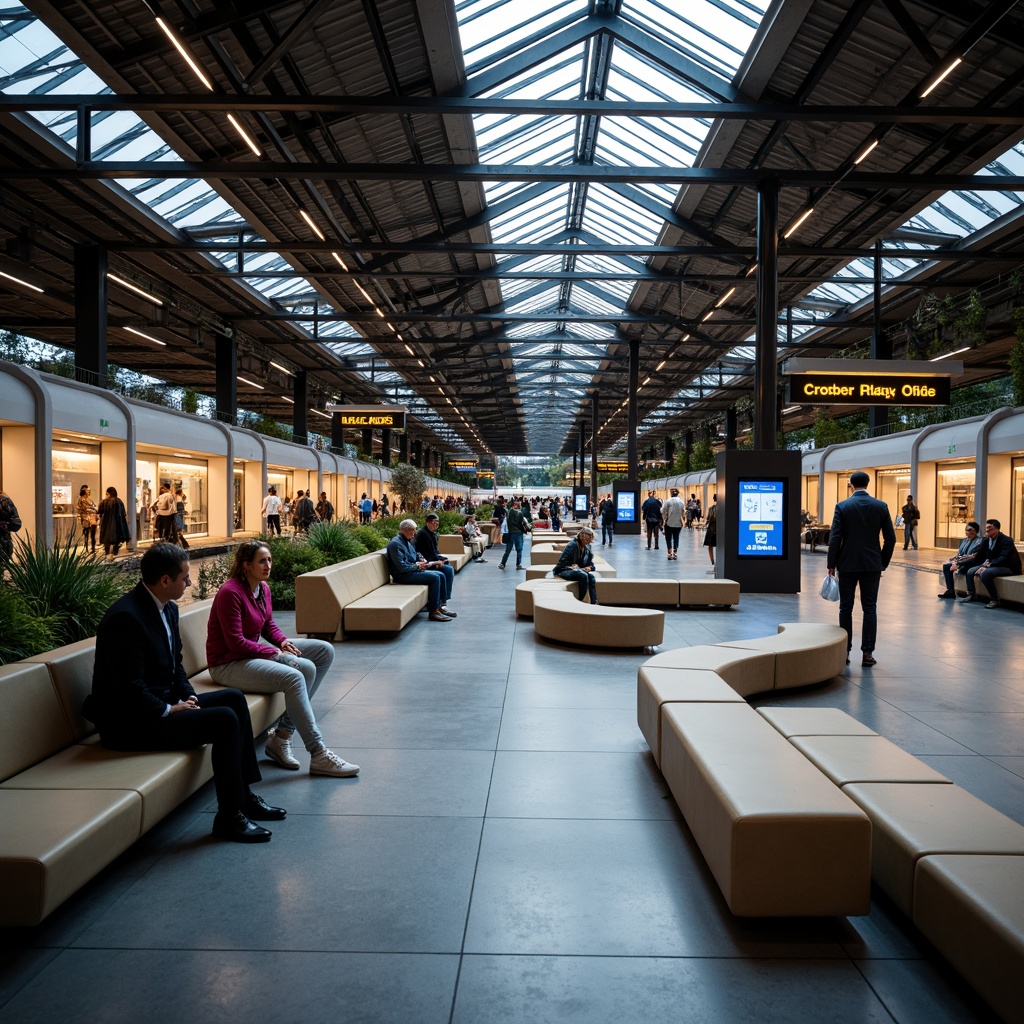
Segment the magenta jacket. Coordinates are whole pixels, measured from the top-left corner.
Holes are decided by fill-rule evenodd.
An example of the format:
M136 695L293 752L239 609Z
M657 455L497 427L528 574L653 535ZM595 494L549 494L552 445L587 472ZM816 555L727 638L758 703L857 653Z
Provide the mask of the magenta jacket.
M279 652L279 647L287 638L273 620L270 589L266 582L261 582L258 594L260 601L253 594L247 583L231 578L224 583L214 598L209 621L206 650L208 666L215 666L238 660L257 658L273 659ZM261 637L275 645L271 647L259 642Z

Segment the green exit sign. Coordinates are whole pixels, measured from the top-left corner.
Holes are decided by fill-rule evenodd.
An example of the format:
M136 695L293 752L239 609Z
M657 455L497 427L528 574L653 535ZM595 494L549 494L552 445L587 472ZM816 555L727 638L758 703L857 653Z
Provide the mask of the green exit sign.
M109 421L101 418L99 421L100 429L109 429Z
M947 454L955 454L957 448L956 444L950 444L947 448Z

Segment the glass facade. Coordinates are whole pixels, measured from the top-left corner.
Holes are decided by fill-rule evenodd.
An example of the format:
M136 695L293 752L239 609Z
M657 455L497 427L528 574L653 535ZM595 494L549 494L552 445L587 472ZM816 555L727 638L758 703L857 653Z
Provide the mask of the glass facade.
M894 522L911 491L911 477L909 466L892 467L876 470L875 496L887 504L892 518Z
M136 462L136 491L135 495L136 535L140 542L154 540L154 515L151 509L159 494L160 486L166 484L175 493L179 488L183 491L186 509L184 518L186 535L208 535L208 464L206 460L177 457L171 458L161 454L140 452Z
M53 443L51 468L52 512L54 523L54 539L58 544L70 537L74 538L80 535L77 516L75 511L81 486L86 484L91 490L91 500L97 506L106 488L100 486L100 446L95 444L75 443L55 439Z
M935 546L940 547L956 548L963 537L963 524L977 518L975 514L975 462L971 460L955 464L945 464L936 471L936 505Z
M1012 460L1011 481L1011 510L1010 529L1003 532L1009 532L1019 544L1024 538L1024 457L1016 457Z

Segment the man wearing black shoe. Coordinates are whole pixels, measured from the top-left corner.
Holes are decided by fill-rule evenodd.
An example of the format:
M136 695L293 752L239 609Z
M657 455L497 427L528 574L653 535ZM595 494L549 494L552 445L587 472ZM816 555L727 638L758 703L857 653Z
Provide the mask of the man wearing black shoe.
M284 819L286 811L269 805L248 788L260 778L247 702L240 690L227 688L198 696L184 672L176 602L190 584L188 554L175 544L157 543L144 554L141 564L142 581L109 608L97 631L93 686L82 712L97 725L103 744L111 749L125 751L184 749L210 743L218 808L212 832L218 838L247 843L270 841L271 832L253 822Z
M848 652L852 647L852 620L854 600L858 586L863 616L862 631L862 665L869 666L876 664L873 655L877 631L877 598L881 575L889 565L896 543L895 531L887 504L870 496L866 489L870 480L867 473L858 470L849 477L853 495L836 505L831 528L827 560L829 576L835 576L837 569L840 595L839 624L848 634Z

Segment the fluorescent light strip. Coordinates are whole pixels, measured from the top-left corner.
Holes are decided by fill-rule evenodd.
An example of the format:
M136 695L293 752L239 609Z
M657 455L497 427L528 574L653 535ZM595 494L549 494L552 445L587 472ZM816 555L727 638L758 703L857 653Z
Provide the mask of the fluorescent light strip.
M929 360L933 362L943 360L970 350L972 346L968 346Z
M331 255L341 267L343 270L348 271L348 267L337 252L332 252Z
M798 404L782 409L782 413L785 414L791 413L797 411L801 408Z
M262 152L254 139L245 129L241 123L237 120L233 114L228 113L226 117L249 148L258 157L262 157Z
M736 286L732 286L716 303L716 308L720 307L734 294L736 290Z
M260 390L265 390L264 386L248 379L240 376L236 376L236 380L242 383L256 388Z
M0 270L0 276L15 283L41 294L44 293L44 289L6 272Z
M282 365L277 363L273 361L270 361L269 365L282 372L290 376L294 376L293 372Z
M954 58L951 62L920 95L921 100L925 98L962 62L962 58L958 56Z
M108 272L106 276L111 281L139 295L158 306L163 306L165 302L152 294L113 273Z
M294 400L285 396L278 396L280 397L286 402L294 405Z
M213 91L214 87L211 81L206 75L199 65L163 18L157 17L156 22L194 73L209 91Z
M815 208L811 207L806 210L791 226L784 234L784 238L788 238L795 233L798 228L813 214Z
M310 409L309 411L313 413L329 420L332 418L330 414L328 414L316 409Z
M325 241L325 236L312 218L304 209L300 208L299 211L301 216L320 240Z
M875 139L868 144L853 161L854 165L858 165L869 156L879 144L879 140Z
M167 347L167 343L134 328L125 326L124 331L131 333L151 342L164 347Z

